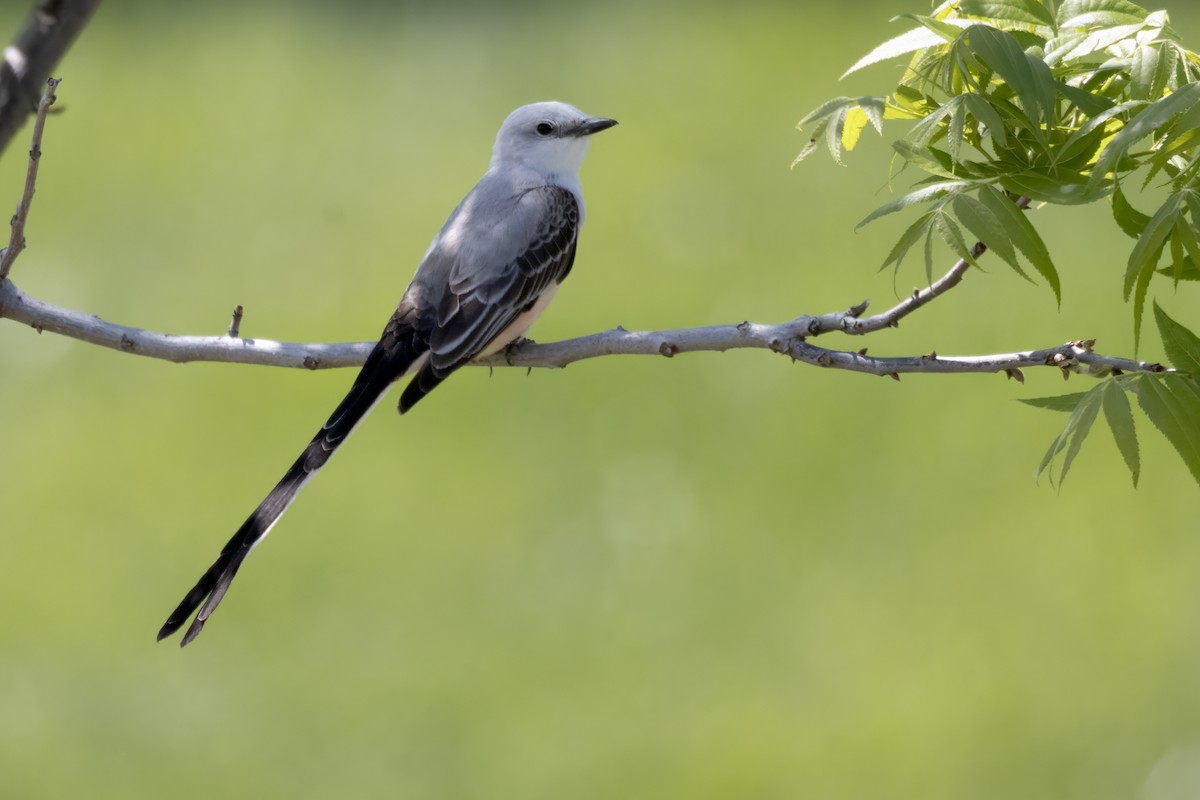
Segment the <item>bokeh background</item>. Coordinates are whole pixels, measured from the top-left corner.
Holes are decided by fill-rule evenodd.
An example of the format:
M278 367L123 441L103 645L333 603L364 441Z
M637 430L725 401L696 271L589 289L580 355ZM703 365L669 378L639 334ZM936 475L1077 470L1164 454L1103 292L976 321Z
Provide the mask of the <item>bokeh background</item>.
M163 619L340 398L353 373L161 362L119 354L0 321L0 792L4 797L799 798L1184 798L1200 788L1200 548L1196 489L1172 450L1141 420L1144 475L1135 491L1107 432L1097 430L1060 493L1033 469L1065 418L1015 402L1087 385L1032 371L1023 386L996 376L909 377L900 382L812 369L763 352L590 360L560 372L466 369L403 420L383 403L250 560L204 636L186 650L153 639ZM622 122L594 142L583 172L590 213L575 271L533 336L546 341L622 325L641 329L792 318L871 299L882 309L923 281L919 267L875 271L906 219L852 227L887 196L887 144L867 137L846 168L819 157L788 170L804 139L794 122L828 96L885 90L892 66L836 80L863 52L905 28L888 20L919 2L808 3L113 3L103 6L59 70L62 113L49 122L38 195L14 281L36 297L125 323L173 333L222 333L234 303L246 305L245 336L306 341L366 340L378 335L434 230L485 168L496 126L515 105L555 97ZM883 354L1003 352L1095 336L1108 353L1132 353L1131 320L1119 290L1129 245L1098 207L1036 211L1064 278L1064 304L995 263L897 330L838 344ZM28 132L0 160L0 196L17 202ZM1196 324L1196 289L1160 284L1154 295L1180 321ZM1193 48L1200 42L1200 12L1174 1L1169 11ZM0 5L5 38L23 22L27 3ZM1162 357L1152 330L1141 355Z

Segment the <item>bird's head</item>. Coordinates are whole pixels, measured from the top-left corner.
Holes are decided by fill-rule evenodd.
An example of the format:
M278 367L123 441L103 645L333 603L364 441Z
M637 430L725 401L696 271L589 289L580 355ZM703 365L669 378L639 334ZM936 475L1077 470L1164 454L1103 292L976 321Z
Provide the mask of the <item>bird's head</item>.
M589 136L618 124L615 120L588 116L573 106L560 102L540 102L520 107L509 115L499 129L493 151L492 166L520 165L549 176L576 176L586 152Z

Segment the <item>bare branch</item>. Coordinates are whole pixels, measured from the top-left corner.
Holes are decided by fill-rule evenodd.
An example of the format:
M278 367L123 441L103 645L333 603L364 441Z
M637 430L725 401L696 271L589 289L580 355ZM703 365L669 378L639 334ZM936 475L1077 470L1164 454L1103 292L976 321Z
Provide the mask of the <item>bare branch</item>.
M36 3L22 28L10 45L4 48L4 56L0 66L0 153L4 150L30 114L34 112L46 80L90 19L101 0L41 0Z
M802 316L790 322L773 325L752 322L662 331L627 331L620 328L554 343L539 344L525 339L502 353L474 362L478 367L561 368L579 361L606 356L625 355L673 356L693 352L720 352L736 349L762 349L780 353L807 364L889 376L915 372L936 374L1006 372L1026 367L1048 366L1100 376L1116 370L1128 372L1164 372L1160 364L1103 355L1091 351L1091 342L1074 342L1055 347L1004 354L977 356L950 356L932 355L887 358L868 357L864 351L848 352L818 347L805 340L813 320L825 318ZM8 281L0 284L0 318L6 317L43 331L49 331L128 353L178 362L202 361L313 369L361 366L373 346L373 342L317 344L217 336L183 336L159 333L107 322L97 317L57 307L27 296Z
M6 279L16 258L25 247L24 230L35 189L37 176L41 155L41 145L47 112L56 99L55 89L62 79L49 78L46 83L46 87L37 109L29 154L29 159L24 190L16 211L10 222L11 230L9 245L0 252L0 283Z
M306 344L216 336L182 336L154 332L104 321L98 317L66 309L37 300L22 292L9 280L0 283L0 318L9 318L28 325L41 332L48 331L123 352L176 362L209 361L312 369L361 366L374 343Z

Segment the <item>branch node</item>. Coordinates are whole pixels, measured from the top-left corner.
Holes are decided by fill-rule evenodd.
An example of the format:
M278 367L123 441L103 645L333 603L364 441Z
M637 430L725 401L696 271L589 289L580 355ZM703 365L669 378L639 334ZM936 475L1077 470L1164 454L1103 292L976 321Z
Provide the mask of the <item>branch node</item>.
M136 348L136 343L127 335L123 333L120 338L119 345L120 349L125 352L133 352Z
M660 345L659 350L660 354L668 358L672 357L678 353L678 346L670 342L664 342Z
M320 359L309 355L306 355L303 361L303 366L310 370L315 370L319 368L320 364Z

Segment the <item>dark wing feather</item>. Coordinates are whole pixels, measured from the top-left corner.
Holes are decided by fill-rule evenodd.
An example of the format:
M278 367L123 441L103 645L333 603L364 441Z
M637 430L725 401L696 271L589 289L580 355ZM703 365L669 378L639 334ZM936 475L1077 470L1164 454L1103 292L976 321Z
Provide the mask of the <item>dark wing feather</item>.
M525 311L529 310L547 288L562 281L570 271L574 259L579 225L579 206L574 196L567 188L543 186L525 192L517 198L513 213L506 215L507 227L497 238L509 247L516 243L516 253L499 265L462 262L456 264L437 309L436 322L430 335L430 359L403 391L399 410L404 413L454 371L480 354ZM486 252L479 257L502 257L500 253Z

